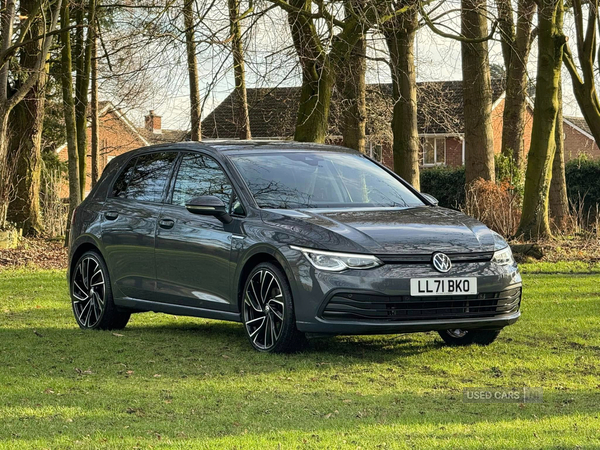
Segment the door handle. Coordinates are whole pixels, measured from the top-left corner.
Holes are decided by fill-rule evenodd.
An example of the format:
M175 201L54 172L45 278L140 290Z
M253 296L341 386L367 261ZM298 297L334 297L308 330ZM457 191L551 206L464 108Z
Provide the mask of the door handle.
M118 212L114 211L108 211L104 213L105 218L108 220L115 220L118 218L119 214Z
M159 226L164 229L169 229L173 228L174 224L175 224L174 220L168 219L163 219L159 220Z

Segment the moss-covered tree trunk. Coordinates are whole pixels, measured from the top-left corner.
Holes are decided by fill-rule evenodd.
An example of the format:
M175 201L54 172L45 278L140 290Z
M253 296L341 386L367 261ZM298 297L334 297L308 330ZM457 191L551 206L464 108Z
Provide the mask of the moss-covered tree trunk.
M503 113L502 154L514 158L518 167L523 167L525 161L524 138L526 122L527 90L527 64L530 52L532 29L532 21L536 6L533 0L518 0L516 31L514 25L512 4L510 0L497 0L500 22L502 49L507 73L506 80L506 89L505 104Z
M15 106L10 117L11 137L11 149L16 159L16 172L14 178L14 191L8 212L8 219L22 228L25 235L39 235L43 230L40 206L41 148L41 138L44 113L46 74L44 70L35 84L25 97L22 102ZM20 63L25 73L30 70L34 70L42 48L42 40L34 40L21 50ZM20 5L20 15L27 17L38 9L37 0L21 0ZM27 34L27 39L31 39L43 32L45 25L40 17L33 22ZM16 84L21 84L23 80L16 80Z
M560 232L565 230L568 225L569 217L569 206L567 193L565 169L564 148L563 114L562 111L562 96L561 81L559 81L559 90L558 95L559 103L559 107L557 112L555 134L555 142L556 148L552 166L552 176L549 195L549 206L550 214L555 230Z
M233 59L234 77L235 84L234 91L235 97L234 122L238 131L238 137L241 139L251 139L251 134L247 94L245 75L245 70L244 51L241 28L240 5L240 0L228 0L232 54Z
M462 59L464 118L465 160L465 176L467 185L479 178L491 181L495 180L492 119L491 115L492 107L492 94L487 41L477 42L461 41ZM462 0L461 27L463 38L474 40L483 38L488 34L487 25L487 5L485 0Z
M183 11L185 31L187 65L189 85L190 107L191 141L201 141L201 107L199 86L197 62L195 34L195 27L194 0L184 0Z
M69 217L81 201L81 190L79 164L79 154L77 148L77 136L72 74L72 58L70 32L67 30L70 25L70 16L69 1L65 1L62 6L61 11L61 42L62 46L61 53L61 80L63 99L63 104L67 142L68 164L69 190Z
M84 8L84 1L77 5L76 14L76 20L79 25L87 24L87 33L84 33L84 28L80 26L76 29L75 62L76 75L75 86L75 107L77 139L77 148L79 156L79 163L80 191L81 199L85 197L86 184L87 180L87 169L86 171L88 149L87 140L88 112L88 98L91 68L92 38L91 28L95 22L96 0L89 0L86 8Z
M302 86L294 139L298 141L324 143L328 133L328 122L333 88L336 84L339 68L345 67L358 40L364 37L364 24L357 14L353 14L351 18L344 21L342 30L332 38L330 48L326 50L321 41L315 25L312 13L313 0L289 0L289 5L294 10L288 10L288 20L294 45L299 58L302 71Z
M92 54L91 69L91 99L90 110L91 132L91 184L93 188L100 177L101 170L100 166L99 131L99 109L98 86L98 69L97 46L97 36L96 31L97 23L94 23L90 31L93 32L91 54Z
M347 59L347 65L339 69L337 80L338 89L342 97L342 127L341 131L344 146L357 150L364 154L366 143L366 123L367 119L366 100L366 40L362 38L357 41L352 50L351 57Z
M390 56L394 105L392 121L393 143L394 171L417 189L420 189L419 152L419 143L417 121L417 98L416 75L414 56L414 45L418 23L418 10L416 1L407 0L399 3L398 7L408 7L406 11L387 26L384 32Z
M599 20L598 13L599 1L595 0L584 2L580 0L572 0L571 4L573 13L579 68L575 62L568 43L565 47L563 56L565 64L570 74L576 100L596 142L600 144L600 101L596 87L596 76L599 70L596 65L598 48L596 27ZM587 4L587 18L584 18L583 4Z
M560 73L564 46L566 39L562 31L563 15L563 3L557 0L540 3L538 14L538 57L535 102L535 111L530 148L526 173L522 216L518 231L525 239L536 239L552 237L548 215L549 192L552 174L552 165L556 148L556 118L560 107L559 96Z

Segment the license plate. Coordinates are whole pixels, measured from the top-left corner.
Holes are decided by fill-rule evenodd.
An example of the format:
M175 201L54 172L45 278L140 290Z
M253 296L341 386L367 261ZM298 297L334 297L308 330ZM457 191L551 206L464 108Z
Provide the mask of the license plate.
M455 295L470 295L477 294L477 278L473 277L469 277L467 278L425 278L411 279L410 283L411 296L432 296Z

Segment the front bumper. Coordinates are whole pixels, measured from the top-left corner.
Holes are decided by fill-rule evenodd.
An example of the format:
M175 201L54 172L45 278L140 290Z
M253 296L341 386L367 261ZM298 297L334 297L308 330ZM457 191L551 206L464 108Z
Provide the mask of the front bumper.
M351 270L335 273L316 270L303 256L297 257L290 256L294 281L292 285L297 325L299 331L322 334L385 334L442 330L453 328L470 329L500 329L517 321L520 316L521 286L521 277L516 266L500 266L491 262L468 262L455 264L448 274L440 274L429 264L387 264L371 270ZM410 297L410 279L432 277L474 277L478 277L478 296L445 298L441 297L433 308L426 308L418 302L424 303L432 299ZM367 309L359 309L360 314L345 314L339 311L355 310L346 304L346 310L338 309L332 313L327 307L335 297L339 303L340 292L342 296L354 292L363 302L373 302ZM498 299L493 308L489 308L493 301L486 299ZM508 291L512 296L510 300L505 300ZM436 314L431 314L431 310L436 310ZM409 305L415 305L414 310Z

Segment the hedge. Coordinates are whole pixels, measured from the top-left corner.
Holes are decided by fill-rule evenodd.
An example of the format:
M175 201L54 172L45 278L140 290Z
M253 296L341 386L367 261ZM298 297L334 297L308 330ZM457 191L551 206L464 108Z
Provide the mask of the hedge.
M452 168L454 167L437 166L439 167L430 168L422 170L420 177L421 192L429 194L433 196L439 201L439 205L444 207L458 209L465 203L465 172L464 167Z
M567 193L570 203L577 208L581 200L583 200L583 211L586 216L588 213L595 214L597 205L600 205L600 160L577 159L568 162L565 169L567 189Z
M596 205L600 205L600 160L577 159L567 162L566 167L566 179L569 202L575 206L579 205L581 198L584 202L584 212L587 216L589 211L593 216L596 210ZM427 169L421 170L421 191L432 195L438 199L440 206L457 209L463 206L465 201L465 176L464 167L436 167Z

